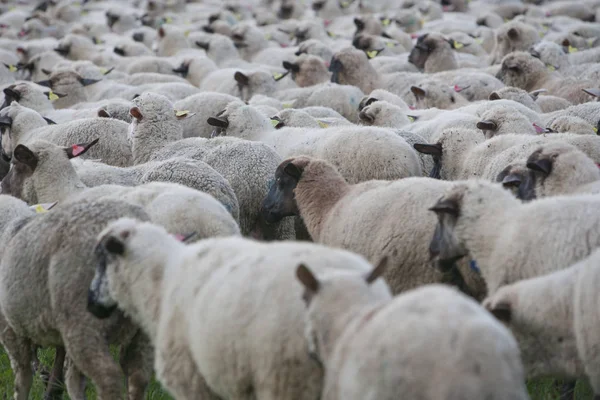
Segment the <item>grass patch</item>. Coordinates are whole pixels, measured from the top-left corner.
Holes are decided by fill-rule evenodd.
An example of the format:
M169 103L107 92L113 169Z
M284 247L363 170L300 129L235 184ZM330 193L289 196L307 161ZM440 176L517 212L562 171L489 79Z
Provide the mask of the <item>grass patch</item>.
M558 400L560 396L558 385L555 384L553 379L539 379L528 382L527 386L532 400ZM13 376L8 357L0 346L0 399L12 399L13 393ZM153 379L147 391L146 399L151 400L173 400L161 387L159 383ZM582 380L578 380L575 391L575 400L588 400L593 398L593 392L590 386ZM35 376L30 396L30 400L43 400L44 386L39 374ZM38 352L38 356L42 364L50 371L54 358L55 349L45 349ZM96 399L95 391L92 384L88 381L88 386L86 392L88 400ZM114 358L118 360L118 353L114 348L112 351ZM65 390L63 400L69 400Z

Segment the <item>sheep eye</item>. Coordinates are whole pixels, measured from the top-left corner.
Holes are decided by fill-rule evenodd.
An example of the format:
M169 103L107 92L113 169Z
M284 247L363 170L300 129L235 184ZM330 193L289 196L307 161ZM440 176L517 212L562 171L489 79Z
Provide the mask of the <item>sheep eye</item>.
M452 96L451 95L450 100L452 103L455 103L455 98L456 97Z

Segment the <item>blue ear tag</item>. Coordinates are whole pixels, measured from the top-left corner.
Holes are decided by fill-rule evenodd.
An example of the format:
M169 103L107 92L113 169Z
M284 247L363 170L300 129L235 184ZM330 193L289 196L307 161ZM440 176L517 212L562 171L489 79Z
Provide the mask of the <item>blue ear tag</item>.
M471 269L472 270L477 273L480 274L481 272L475 260L470 260L469 265Z

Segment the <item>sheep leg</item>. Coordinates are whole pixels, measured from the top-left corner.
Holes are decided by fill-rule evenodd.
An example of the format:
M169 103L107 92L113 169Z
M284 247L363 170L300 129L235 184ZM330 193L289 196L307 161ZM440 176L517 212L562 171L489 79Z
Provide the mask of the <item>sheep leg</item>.
M67 357L66 364L65 384L67 389L67 392L71 400L85 400L86 379L77 368L73 363L71 359Z
M46 384L46 388L44 396L44 400L59 400L62 398L63 388L63 374L64 364L66 353L63 346L56 347L56 352L53 367L48 380Z
M32 351L31 342L27 339L17 336L11 328L6 327L2 334L2 344L8 354L14 375L14 400L26 400L28 399L33 379L32 366Z
M151 378L153 371L153 358L154 350L149 340L145 334L139 331L127 346L123 346L120 353L120 364L127 378L127 391L129 400L143 400L145 396L145 392Z
M566 382L561 385L560 386L560 400L574 400L574 395L575 391L576 381L569 381L571 382Z
M78 369L92 381L96 387L98 400L116 400L122 398L122 388L124 375L120 367L113 359L110 353L108 344L102 335L87 328L85 323L80 322L67 331L62 333L63 340L68 354L76 368Z

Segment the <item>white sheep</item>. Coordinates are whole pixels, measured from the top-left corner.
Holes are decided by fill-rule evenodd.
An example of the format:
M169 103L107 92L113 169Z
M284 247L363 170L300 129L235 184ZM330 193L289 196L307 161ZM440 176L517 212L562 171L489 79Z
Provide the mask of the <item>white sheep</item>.
M322 369L309 355L302 335L304 309L301 298L301 286L294 278L295 268L301 263L308 263L317 271L340 270L368 271L371 267L363 258L351 253L314 244L285 242L268 244L237 238L208 239L186 247L158 226L124 219L110 226L99 236L98 249L108 262L99 267L90 289L90 301L99 311L108 310L116 306L128 313L147 333L155 347L155 367L158 379L177 399L196 399L198 394L216 398L242 399L249 394L258 398L276 398L284 400L317 399L322 387ZM238 350L231 354L232 345ZM256 336L256 328L262 333Z

